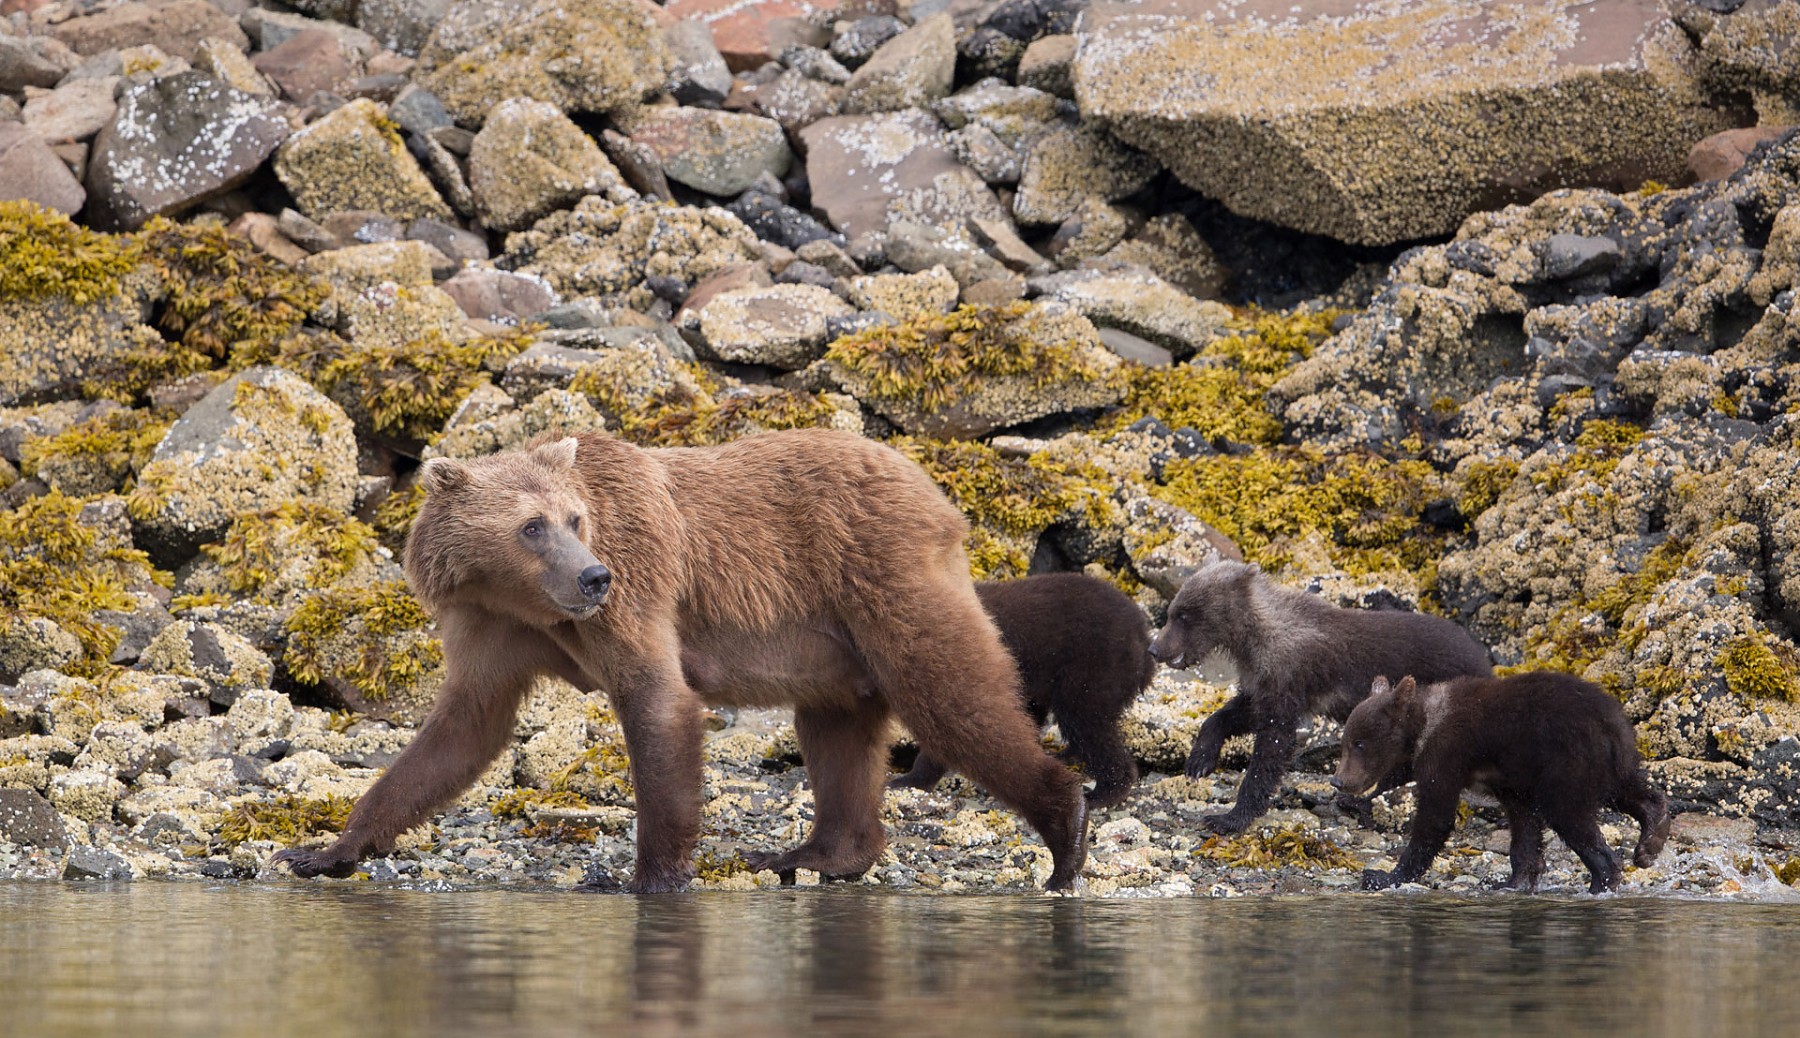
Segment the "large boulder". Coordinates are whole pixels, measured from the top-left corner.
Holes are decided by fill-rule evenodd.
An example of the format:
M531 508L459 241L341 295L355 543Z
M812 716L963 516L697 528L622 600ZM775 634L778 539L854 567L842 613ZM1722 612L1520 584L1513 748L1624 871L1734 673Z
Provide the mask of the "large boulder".
M173 424L143 470L130 500L135 539L155 556L169 562L190 558L200 545L220 538L236 514L300 500L347 512L353 504L358 476L353 426L341 408L297 376L276 368L251 368L223 382Z
M660 89L669 76L670 56L658 24L659 10L642 0L460 0L449 9L421 53L421 84L436 94L460 123L479 127L494 106L511 97L526 97L549 102L567 112L602 113L634 105Z
M89 194L88 223L104 230L136 230L153 216L176 214L243 183L288 136L289 127L271 99L243 93L194 70L135 85L124 92L112 120L95 140L86 183Z
M1466 215L1558 187L1589 185L1629 188L1649 179L1679 181L1692 143L1743 118L1709 106L1696 78L1694 47L1658 5L1637 0L1554 0L1532 5L1491 0L1443 0L1401 5L1375 0L1168 0L1155 4L1097 2L1082 21L1075 76L1081 110L1128 142L1151 153L1189 185L1246 215L1354 243L1389 243L1452 232Z

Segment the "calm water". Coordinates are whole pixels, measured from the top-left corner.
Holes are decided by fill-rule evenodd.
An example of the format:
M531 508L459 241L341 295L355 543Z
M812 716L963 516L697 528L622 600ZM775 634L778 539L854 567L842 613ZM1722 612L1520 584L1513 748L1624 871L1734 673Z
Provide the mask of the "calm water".
M1800 907L1654 899L1381 897L1350 895L1283 899L1107 901L1021 896L951 897L836 889L696 894L663 898L487 891L420 892L359 886L223 886L145 882L118 886L0 884L0 1032L9 1035L446 1035L978 1035L1249 1034L1427 1036L1474 1034L1792 1035L1800 1032Z

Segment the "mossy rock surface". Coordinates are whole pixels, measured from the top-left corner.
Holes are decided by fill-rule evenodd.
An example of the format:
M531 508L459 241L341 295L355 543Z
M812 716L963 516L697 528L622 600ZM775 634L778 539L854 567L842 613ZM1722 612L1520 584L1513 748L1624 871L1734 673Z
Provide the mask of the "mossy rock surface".
M233 376L192 407L171 428L146 465L129 502L138 537L155 556L175 562L191 557L200 545L221 538L235 515L299 500L347 512L354 500L357 475L354 431L343 410L297 376L277 368L258 367Z
M861 401L910 433L943 438L975 438L1001 428L1050 415L1114 404L1123 394L1122 362L1102 344L1088 320L1056 304L1018 304L989 308L965 306L947 315L926 315L901 324L853 334L834 342L824 358L831 375Z

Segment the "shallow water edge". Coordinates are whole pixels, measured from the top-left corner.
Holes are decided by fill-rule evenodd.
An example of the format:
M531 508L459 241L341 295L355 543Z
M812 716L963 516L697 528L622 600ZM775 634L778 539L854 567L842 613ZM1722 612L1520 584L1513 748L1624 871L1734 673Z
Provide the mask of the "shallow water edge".
M622 1027L630 1034L916 1034L1505 1034L1509 1033L1780 1034L1800 1028L1800 995L1791 978L1800 943L1800 909L1790 905L1656 897L1408 894L1117 900L1023 894L944 896L831 887L639 897L508 890L418 890L371 884L139 884L0 884L0 974L9 978L0 1031L16 1035L177 1034L594 1034Z

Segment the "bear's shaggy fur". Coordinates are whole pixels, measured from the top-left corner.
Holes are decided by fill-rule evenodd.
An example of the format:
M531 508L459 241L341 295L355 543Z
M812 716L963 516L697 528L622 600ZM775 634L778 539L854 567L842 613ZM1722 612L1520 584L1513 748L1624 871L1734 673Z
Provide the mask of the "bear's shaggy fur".
M1224 652L1237 667L1240 692L1207 719L1194 739L1184 773L1193 779L1212 773L1227 737L1254 732L1252 755L1232 809L1203 819L1206 826L1219 833L1239 833L1264 812L1292 756L1299 719L1319 712L1341 722L1367 694L1373 678L1381 674L1411 673L1424 682L1491 673L1490 655L1466 631L1448 620L1416 613L1343 609L1327 604L1316 596L1270 583L1257 565L1218 560L1189 577L1169 606L1166 624L1149 649L1158 660L1175 667L1192 666L1217 649Z
M689 882L702 805L702 703L794 706L797 735L815 793L814 825L807 840L787 852L753 855L750 863L791 877L796 868L847 877L867 871L886 845L879 817L891 709L927 748L1025 816L1053 852L1049 888L1070 887L1086 856L1086 810L1077 776L1044 752L1020 699L1018 672L974 592L963 547L967 523L920 468L892 449L847 432L805 430L766 434L711 448L645 450L605 435L582 435L469 462L433 459L422 470L427 494L404 553L409 584L438 618L448 672L436 705L414 740L355 808L340 839L324 849L283 851L279 856L299 875L345 875L468 787L504 747L523 697L537 675L556 674L584 689L607 689L620 720L631 763L638 817L636 892L678 890Z
M1670 818L1664 794L1650 785L1637 749L1635 732L1617 701L1595 685L1564 673L1532 672L1501 678L1460 678L1419 689L1411 676L1390 689L1385 678L1375 680L1370 696L1351 713L1344 732L1344 754L1332 784L1353 793L1374 788L1383 776L1408 763L1417 782L1417 806L1407 845L1394 872L1365 871L1362 886L1372 890L1419 879L1432 862L1454 826L1461 791L1472 784L1486 785L1506 810L1511 836L1511 888L1535 890L1543 869L1543 830L1546 824L1580 857L1591 873L1590 892L1616 889L1622 874L1620 860L1600 832L1596 816L1602 806L1613 806L1638 820L1640 832L1633 859L1640 868L1655 860L1669 834Z
M1053 716L1065 741L1064 759L1080 763L1097 784L1087 795L1089 806L1111 806L1126 798L1138 772L1117 725L1125 709L1150 683L1157 667L1147 652L1150 636L1146 614L1132 599L1104 580L1078 573L1059 573L976 585L977 594L1019 667L1028 711L1041 730ZM932 789L947 771L943 763L922 749L909 773L893 780L889 785Z

